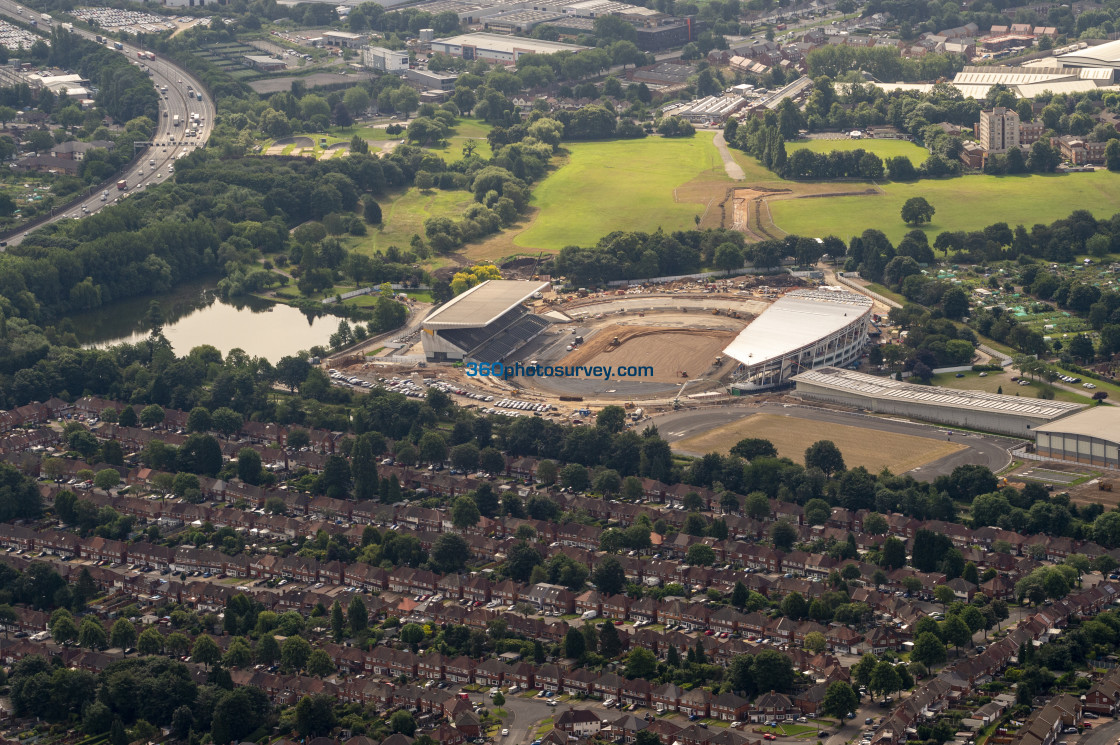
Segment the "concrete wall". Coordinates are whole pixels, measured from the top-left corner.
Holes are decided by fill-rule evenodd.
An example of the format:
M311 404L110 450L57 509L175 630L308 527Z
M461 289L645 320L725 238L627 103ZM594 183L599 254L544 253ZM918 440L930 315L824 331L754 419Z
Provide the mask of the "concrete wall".
M1037 417L1000 414L990 412L922 404L914 401L882 399L860 395L854 392L835 390L799 380L796 385L797 393L807 399L858 407L877 413L899 415L932 423L977 430L1027 439L1033 439L1035 427L1046 423L1050 420Z

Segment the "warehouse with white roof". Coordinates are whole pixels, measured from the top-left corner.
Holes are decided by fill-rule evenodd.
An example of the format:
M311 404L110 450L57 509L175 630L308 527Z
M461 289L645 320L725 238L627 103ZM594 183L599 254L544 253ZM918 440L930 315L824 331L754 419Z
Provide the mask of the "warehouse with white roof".
M867 296L830 287L796 290L781 297L738 335L723 352L740 363L733 375L732 393L737 394L777 387L787 383L799 373L826 365L847 365L859 358L867 342L872 303Z
M501 361L538 335L550 324L548 320L531 312L522 303L549 287L548 282L501 280L488 280L468 290L431 312L421 325L422 345L428 362L470 360L490 363Z
M1120 407L1100 405L1038 427L1036 431L1036 451L1039 456L1111 469L1120 469Z
M952 389L913 384L884 377L879 377L833 367L826 367L801 373L794 378L797 394L809 400L846 405L877 413L899 415L928 422L1025 438L1033 437L1035 430L1084 409L1083 404L991 393L982 391Z

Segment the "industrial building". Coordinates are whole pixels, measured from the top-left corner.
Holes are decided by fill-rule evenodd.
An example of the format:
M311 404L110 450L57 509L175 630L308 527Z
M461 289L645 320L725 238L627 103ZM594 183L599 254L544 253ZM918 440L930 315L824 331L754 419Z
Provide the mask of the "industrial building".
M270 72L284 70L287 66L284 61L280 60L264 55L245 55L243 58L246 64L253 69L263 72Z
M795 290L781 297L748 326L725 348L724 353L741 363L733 375L732 393L736 394L781 386L802 372L826 365L846 365L859 358L867 341L872 304L869 297L835 288Z
M549 287L549 283L534 281L488 280L470 289L433 311L422 323L422 344L426 359L433 362L468 360L490 363L504 360L538 335L550 324L548 320L532 313L522 303Z
M1024 438L1030 438L1034 430L1083 409L1083 404L966 390L959 390L919 385L833 367L826 367L816 370L806 371L794 377L797 394L809 400L852 406L878 413L904 416L918 420Z
M323 35L324 43L328 46L341 48L356 49L360 48L365 42L365 37L359 34L349 32L337 31L326 31Z
M1097 67L1120 68L1120 39L1102 44L1072 51L1059 55L1055 58L1060 64L1071 67Z
M1037 454L1044 457L1113 469L1120 469L1120 409L1112 406L1097 406L1038 427L1035 432Z
M453 57L460 57L466 60L479 60L513 65L524 54L552 54L565 51L574 52L586 50L585 46L519 37L514 37L488 33L470 33L443 39L439 39L431 41L431 51L437 53L443 53Z
M407 50L391 50L383 47L371 46L362 49L362 64L367 69L388 72L401 73L409 70L409 55Z
M1104 89L1114 89L1116 82L1116 70L1113 66L1069 64L1063 55L1056 58L1049 58L1026 64L1020 67L1002 66L966 66L948 84L960 91L963 97L983 100L995 85L1007 86L1018 98L1033 98L1045 91L1057 94L1069 94ZM872 80L871 84L888 92L895 90L912 90L928 93L933 87L934 83L880 83Z

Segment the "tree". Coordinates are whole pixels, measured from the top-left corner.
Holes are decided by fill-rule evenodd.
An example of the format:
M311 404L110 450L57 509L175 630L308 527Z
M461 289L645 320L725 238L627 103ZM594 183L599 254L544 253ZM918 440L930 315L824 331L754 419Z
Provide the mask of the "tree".
M825 650L827 641L823 633L814 631L805 635L803 646L806 650L815 653L820 653Z
M613 622L608 621L599 625L598 641L599 647L599 652L605 659L612 659L620 653L621 649L621 642L616 628Z
M163 650L164 642L164 637L156 629L149 627L140 634L137 643L137 650L140 655L149 656L160 654Z
M309 675L322 678L328 676L335 671L335 667L329 655L323 650L319 649L315 649L309 655L306 667Z
M292 635L285 639L281 647L281 664L284 669L294 672L298 672L304 668L310 655L311 649L307 640L298 635Z
M1105 161L1107 169L1114 172L1120 171L1120 140L1112 139L1107 144L1105 150Z
M792 620L797 621L802 620L805 616L808 609L808 605L802 595L797 592L791 592L782 600L781 607L782 613Z
M295 728L301 735L308 738L327 735L335 726L334 698L327 694L318 694L313 696L305 696L301 698L296 707ZM407 714L411 720L411 715L404 711L400 711L396 714ZM413 732L416 725L413 721Z
M363 199L363 217L365 221L372 225L380 225L382 221L382 211L378 203L371 197L368 196Z
M477 525L480 519L480 514L477 505L474 500L466 496L459 496L452 502L450 512L452 523L456 528L462 531Z
M406 710L399 710L392 715L389 720L389 728L394 733L399 733L411 737L416 732L416 723L411 713Z
M744 502L744 510L748 517L758 520L764 520L770 517L771 511L770 500L764 492L758 491L754 491L747 495Z
M845 470L843 457L838 447L831 440L820 440L811 445L805 452L805 468L819 468L829 479L835 473Z
M281 651L280 646L275 637L270 634L266 634L259 639L256 646L255 655L257 662L267 665L273 664L281 658Z
M711 566L715 561L716 555L714 550L709 546L703 543L694 543L688 547L686 558L688 564L700 566Z
M821 702L821 713L826 716L832 716L838 719L838 726L844 726L848 713L858 708L859 699L856 693L849 684L843 681L834 681L829 686Z
M140 414L140 422L145 427L151 428L161 423L164 419L165 413L162 407L156 404L151 404L143 409Z
M777 451L775 447L769 440L758 438L745 438L736 443L730 450L730 454L749 460L761 457L777 457Z
M792 691L795 677L791 659L785 654L771 648L758 653L755 657L753 665L753 675L755 680L768 684L771 689L778 692L787 693Z
M336 599L332 605L331 610L331 625L332 633L336 642L340 642L344 637L346 629L345 619L340 602Z
M890 535L883 544L883 550L880 559L880 565L888 569L896 569L906 565L906 550L905 545L899 538Z
M52 616L49 625L52 638L55 642L61 645L65 645L72 642L78 638L78 629L70 612L65 609L58 609Z
M114 469L109 468L98 471L94 478L94 486L102 491L107 492L118 485L120 482L120 477L119 472Z
M741 248L732 243L728 242L722 244L717 247L714 258L716 267L725 271L730 275L732 271L742 268L744 263L744 256Z
M626 582L625 571L618 559L613 556L609 556L598 563L592 574L592 580L600 593L606 595L613 595L620 594L625 588Z
M626 414L623 407L615 405L607 405L596 415L596 426L604 429L609 432L614 433L620 432L625 428Z
M107 648L107 638L104 627L99 621L88 616L82 620L78 635L78 642L79 646L92 651L96 650L99 651Z
M869 686L875 670L879 662L877 657L870 653L865 653L861 658L851 669L851 677L857 683L862 686Z
M583 634L576 627L570 627L566 634L564 644L564 652L566 657L576 660L581 660L584 656L586 652L586 646Z
M628 653L625 669L626 677L631 679L640 678L652 678L657 670L657 663L656 658L651 651L642 647L635 647Z
M411 646L414 653L418 650L419 644L425 639L425 633L423 627L415 623L408 623L401 627L399 635L401 641Z
M238 464L237 469L239 478L244 482L251 485L259 485L262 475L262 462L259 453L255 450L246 446L240 450L238 454Z
M352 598L347 609L347 620L352 634L357 635L366 631L369 622L368 611L362 599L359 595L355 594Z
M376 497L379 483L376 460L376 454L373 447L373 437L369 432L359 436L355 441L351 453L350 467L354 485L354 498L359 501L369 500Z
M966 645L971 643L973 632L959 615L952 615L940 623L940 635L947 643L952 645L958 649Z
M252 662L253 657L252 650L244 637L235 637L231 642L226 652L222 658L223 665L227 667L238 668L244 668L249 666Z
M927 666L927 674L931 672L933 665L944 663L947 658L945 646L939 637L931 632L925 632L918 635L915 640L913 649L911 653L911 660Z
M110 646L125 650L134 646L137 639L137 633L135 628L131 622L125 618L120 618L111 626L110 639Z
M901 210L901 217L905 223L917 226L931 221L935 213L935 208L923 197L911 197L904 204Z
M869 690L877 691L885 695L889 695L901 689L901 678L895 666L891 663L884 660L877 663L869 682Z
M771 538L776 548L785 551L789 551L792 547L797 538L797 531L792 525L782 520L775 523L771 529Z
M493 696L492 700L495 707L500 710L506 702L504 695L499 691Z
M466 540L460 535L453 533L444 533L433 544L430 554L430 559L433 565L442 573L453 573L461 571L465 566L470 550Z
M211 665L219 661L221 657L221 649L211 637L205 634L201 634L196 639L192 649L191 657L192 661L204 664L207 668Z

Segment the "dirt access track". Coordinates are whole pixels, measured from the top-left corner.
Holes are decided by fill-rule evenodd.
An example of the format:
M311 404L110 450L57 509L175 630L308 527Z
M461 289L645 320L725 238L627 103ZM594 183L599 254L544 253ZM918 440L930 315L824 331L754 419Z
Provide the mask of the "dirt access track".
M639 366L653 367L653 375L642 377L646 381L671 382L687 377L693 378L707 371L738 331L725 328L671 329L653 327L612 324L601 329L585 344L564 357L560 363L564 365ZM620 341L618 345L612 344L615 337Z

